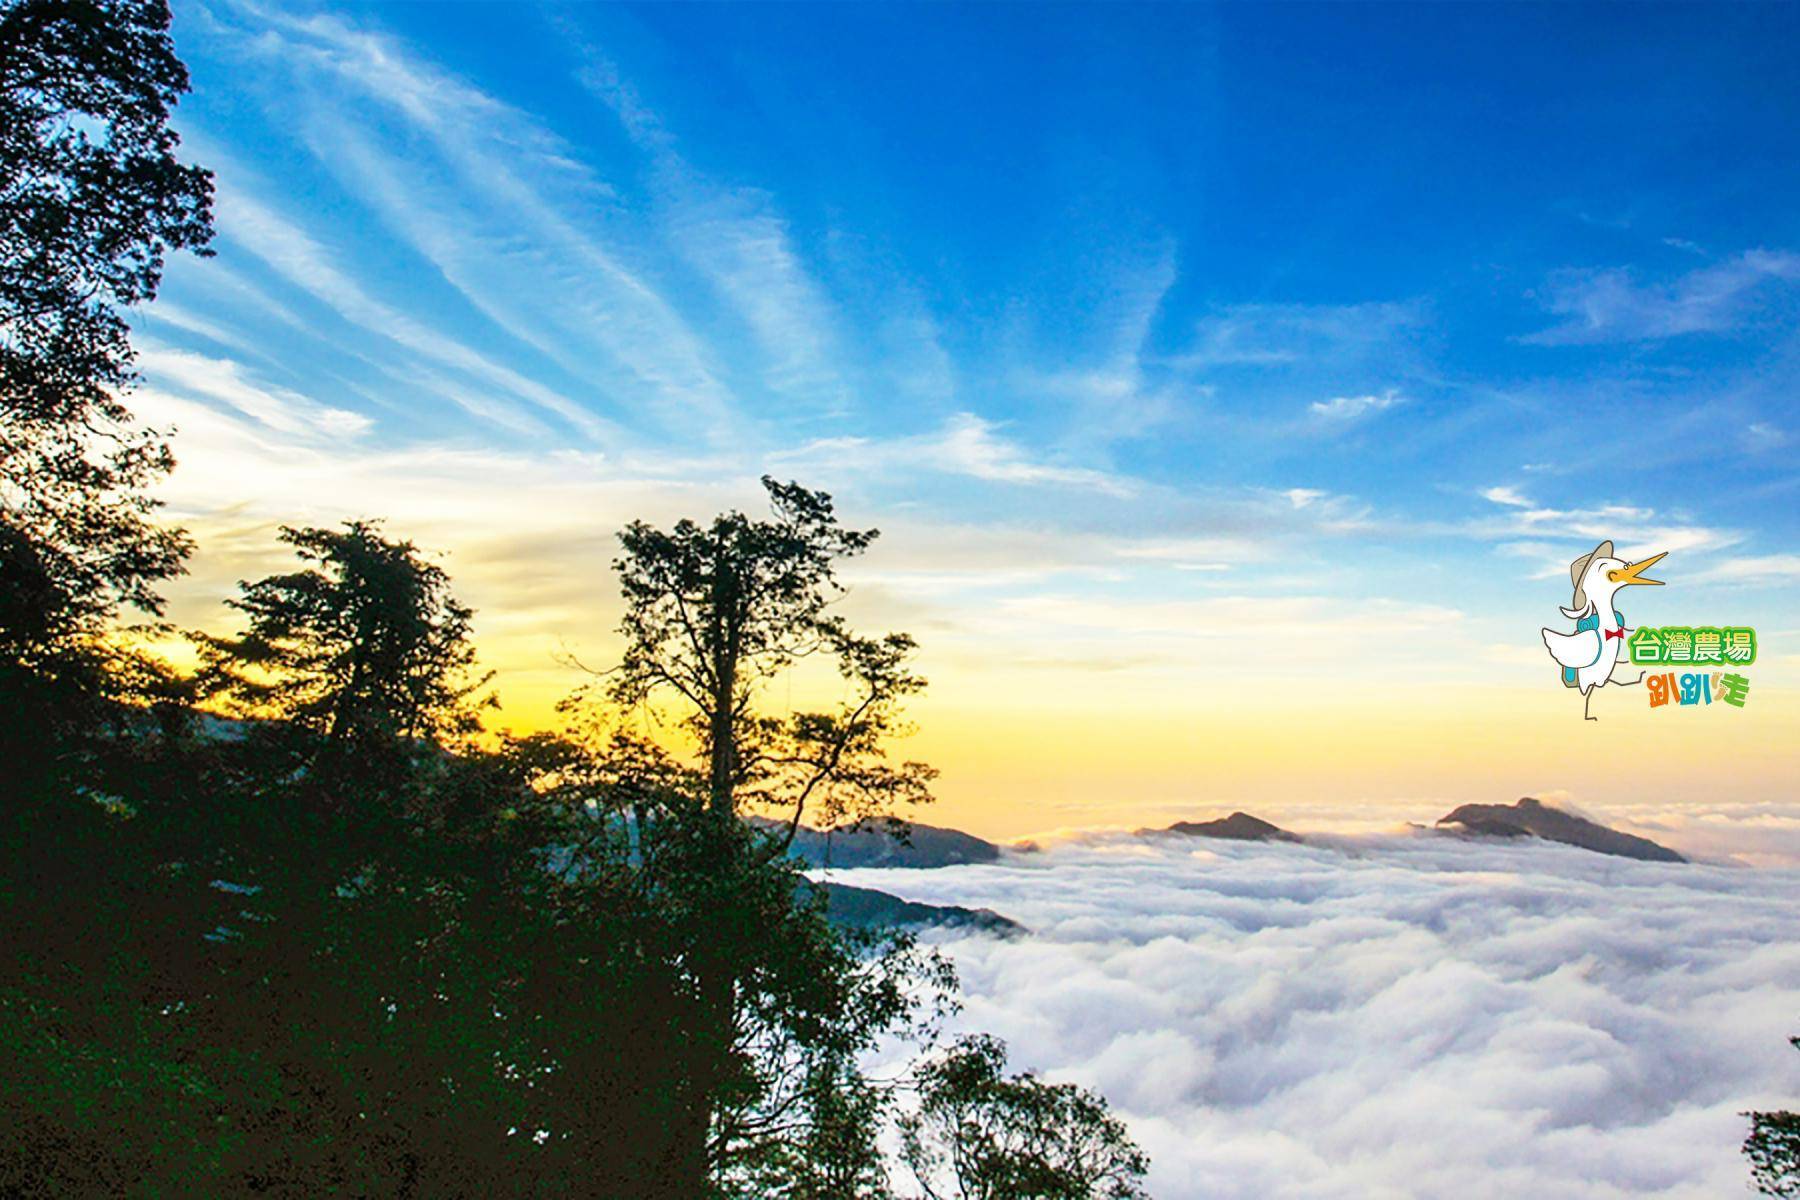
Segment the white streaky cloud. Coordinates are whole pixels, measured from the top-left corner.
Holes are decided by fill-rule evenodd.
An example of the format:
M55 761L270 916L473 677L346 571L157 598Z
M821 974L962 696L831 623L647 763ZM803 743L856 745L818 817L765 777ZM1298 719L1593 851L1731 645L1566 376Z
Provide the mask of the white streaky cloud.
M1001 425L969 412L954 414L933 432L884 440L861 437L820 438L791 450L775 452L768 461L784 469L828 468L838 471L906 473L933 471L1004 484L1063 487L1097 492L1116 497L1131 497L1138 489L1134 480L1095 469L1047 462L1033 457L1021 446L1001 435Z
M1304 509L1328 494L1318 489L1303 488L1289 488L1282 493L1291 503L1295 509Z
M1177 419L1198 400L1213 394L1209 386L1188 380L1153 379L1153 368L1165 365L1150 358L1149 349L1157 317L1180 274L1174 239L1165 237L1123 254L1125 261L1106 270L1103 293L1091 315L1091 345L1057 346L1050 353L1053 359L1072 357L1070 366L1018 372L1018 390L1070 402L1074 411L1070 445L1102 446L1121 440L1143 437Z
M576 78L615 113L628 136L652 161L662 225L672 245L729 305L754 336L766 361L765 380L779 393L824 408L826 415L842 415L849 403L849 391L839 367L839 320L835 305L803 259L789 223L763 188L718 184L689 163L676 147L676 138L606 56L586 44L577 46L584 63Z
M1693 582L1757 585L1792 582L1800 579L1800 554L1778 554L1727 558L1690 577Z
M1128 480L1088 468L1052 465L1031 459L1016 445L998 435L998 425L966 411L953 416L928 450L934 451L945 469L981 479L1008 483L1060 485L1093 490L1116 496L1128 496L1133 490Z
M1756 421L1747 426L1741 439L1745 449L1753 454L1779 449L1787 445L1791 439L1786 431L1766 421Z
M1800 282L1800 254L1754 248L1721 262L1694 269L1665 284L1642 284L1632 271L1570 269L1553 274L1542 296L1546 308L1566 321L1522 340L1545 345L1621 341L1649 341L1690 334L1728 332L1740 327L1752 315L1760 296L1769 288Z
M326 13L300 14L277 5L266 5L250 0L231 0L230 7L256 22L255 40L266 50L273 48L304 59L349 81L379 80L382 93L421 127L439 127L466 120L504 122L516 113L507 105L438 68L414 58L395 40L359 29L341 17ZM556 153L561 143L526 126L521 150Z
M212 337L207 330L178 320L170 324L232 348L241 361L252 360L278 370L320 355L333 364L352 365L380 376L379 382L357 382L340 373L332 386L361 397L372 411L395 411L405 399L428 404L445 399L495 426L544 440L553 437L551 429L498 389L452 372L413 353L394 354L354 344L362 327L336 329L311 325L289 307L278 302L228 262L213 258L182 282L189 288L212 294L208 298L234 312L251 309L285 327L280 336L254 342L247 337L228 342ZM161 316L167 301L160 299L143 311L153 319ZM306 339L305 348L298 348L286 334L289 329Z
M1458 527L1463 534L1495 543L1496 550L1540 559L1534 578L1547 578L1566 573L1569 562L1603 540L1613 540L1620 554L1633 559L1661 552L1710 553L1742 543L1745 535L1739 530L1695 524L1644 506L1610 503L1570 510L1537 504L1509 488L1490 488L1482 496L1501 507L1502 512L1473 519Z
M1175 365L1198 369L1221 367L1279 367L1305 362L1326 363L1335 366L1363 362L1380 352L1385 355L1424 324L1425 313L1418 304L1373 302L1353 305L1249 304L1224 307L1197 323L1193 346L1172 360Z
M291 307L277 300L242 270L248 260L225 255L198 262L179 258L170 263L170 276L178 278L183 291L200 294L214 310L229 313L233 321L256 314L302 335L325 341L327 336L316 329ZM340 343L331 343L334 352L366 362L371 361ZM144 310L154 317L169 303L166 295ZM273 347L253 347L255 352L274 362ZM208 161L220 161L219 157L208 156Z
M154 328L158 323L192 334L241 354L267 359L266 352L256 347L244 336L171 301L162 300L136 311L133 316L134 330L140 319L147 317ZM144 345L145 339L140 335L136 342L140 346Z
M542 244L524 243L511 231L523 206L517 192L525 183L497 184L497 173L512 165L501 145L487 154L466 150L459 158L470 170L447 164L440 170L390 157L379 142L340 120L318 116L314 149L320 160L334 167L343 186L362 195L387 226L431 264L460 295L492 323L576 377L594 380L604 395L615 399L643 394L669 420L690 429L698 416L701 430L725 437L731 396L706 364L707 354L698 337L662 298L593 245L568 221L549 231L556 242L579 242L577 252L547 252Z
M149 387L182 392L227 405L272 430L307 440L353 438L367 431L374 423L364 414L320 404L285 388L254 382L240 363L169 348L141 338L135 364Z
M1339 396L1323 402L1313 402L1309 407L1309 411L1318 417L1331 421L1348 421L1404 403L1404 399L1396 389L1389 389L1381 393L1356 396Z
M776 212L770 195L754 188L712 189L683 168L672 164L664 168L674 174L671 233L692 266L704 274L754 333L769 364L767 380L777 391L821 406L830 415L843 415L851 395L836 366L836 310L803 262L785 219Z
M349 322L392 341L438 367L468 375L564 419L594 441L604 441L613 435L609 424L561 394L513 369L480 355L447 334L434 330L373 296L336 263L334 256L315 238L282 215L238 189L221 187L216 204L218 227L236 245L258 257L290 283L308 293ZM529 417L495 403L476 416L496 417L516 431L530 430Z
M1525 497L1514 488L1509 486L1496 486L1485 489L1482 493L1483 498L1493 503L1506 506L1533 509L1537 507L1534 502Z
M635 88L620 72L616 63L586 41L572 23L552 16L564 38L577 47L582 63L575 76L584 86L611 109L633 141L646 149L655 150L672 149L673 141L657 113L640 98Z
M561 140L534 120L413 54L396 40L331 16L301 19L245 5L262 24L243 44L285 70L326 86L299 90L309 145L323 165L426 259L482 314L523 342L581 374L581 363L562 343L593 347L664 408L695 412L717 426L728 407L729 393L713 374L703 342L652 284L590 227L596 209L609 209L610 189L574 160ZM398 115L406 124L416 151L404 156L342 118L341 104L372 100L383 116ZM595 420L550 389L513 371L527 398L575 421ZM333 97L333 107L309 98L322 92ZM521 248L521 227L532 233L529 248ZM489 381L519 389L488 372Z
M1800 1008L1800 944L1792 934L1800 871L1636 862L1543 843L1483 843L1429 835L1337 837L1329 845L1279 846L1117 835L1082 836L980 867L832 872L830 878L930 903L989 907L1025 924L1028 935L1006 939L941 932L929 936L958 966L965 1005L956 1026L1003 1036L1015 1066L1101 1090L1152 1158L1150 1191L1161 1200L1418 1200L1507 1198L1712 1200L1746 1192L1742 1110L1793 1105L1800 1061L1785 1044ZM897 1072L910 1051L896 1046L876 1057L875 1069Z

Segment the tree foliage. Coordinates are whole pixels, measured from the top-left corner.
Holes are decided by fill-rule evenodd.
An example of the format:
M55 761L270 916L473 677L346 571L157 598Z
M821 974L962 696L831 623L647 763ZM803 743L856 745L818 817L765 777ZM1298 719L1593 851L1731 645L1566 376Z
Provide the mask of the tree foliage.
M1099 1096L1071 1084L1049 1084L1029 1074L1005 1075L1006 1049L996 1038L969 1036L917 1070L918 1106L899 1122L904 1159L930 1200L1131 1200L1145 1196L1140 1185L1149 1163Z
M627 895L646 921L634 931L615 919L578 922L577 958L626 952L627 963L604 972L610 984L633 974L646 984L613 993L608 1013L637 1012L658 1023L658 1038L619 1037L612 1045L654 1045L659 1098L652 1107L639 1102L604 1104L605 1122L638 1121L647 1110L660 1117L623 1141L652 1163L633 1178L655 1178L659 1196L861 1195L815 1191L820 1180L886 1173L866 1156L878 1124L852 1131L848 1111L869 1111L873 1089L854 1064L881 1037L922 1029L940 1015L953 978L945 964L900 933L852 934L830 925L794 863L766 855L763 838L743 822L720 824L708 810L704 775L637 739L608 732L603 723L558 744L535 793L558 814L587 813L553 856L554 905L582 907ZM729 1021L718 1022L713 986L729 980ZM649 1076L641 1063L619 1077L633 1085ZM582 1073L564 1076L597 1101Z
M9 0L0 6L0 697L41 718L40 733L55 734L70 708L121 677L97 657L94 644L121 604L159 613L156 583L178 573L189 544L181 532L156 526L148 487L173 464L168 445L156 432L135 428L121 396L133 379L125 308L154 298L168 250L204 250L211 236L209 173L180 161L169 115L189 81L169 37L169 9L161 0Z
M1800 1113L1788 1111L1750 1112L1751 1130L1742 1148L1750 1163L1753 1181L1761 1194L1790 1200L1800 1196ZM1800 1038L1789 1039L1796 1049L1800 1049Z
M154 298L168 249L203 248L211 238L209 173L178 161L170 113L190 81L169 37L170 11L164 0L11 0L0 12L0 274L0 302L5 308L0 375L10 407L31 418L74 421L107 404L106 390L130 382L128 328L118 309Z
M906 634L856 635L830 607L843 590L836 573L838 562L862 553L879 534L840 526L829 494L764 477L774 519L757 520L734 510L704 526L686 519L665 531L638 521L624 530L617 568L628 609L620 627L628 645L611 690L616 701L630 705L672 692L706 759L709 803L723 813L754 806L782 812L792 833L804 818L828 826L847 819L886 815L930 799L931 768L921 763L890 764L885 744L902 730L901 705L925 685L908 667L916 643ZM762 688L798 660L827 655L846 686L846 698L834 709L775 716L759 710Z
M620 627L627 643L609 694L624 707L671 698L701 751L694 775L703 797L694 870L723 879L784 878L770 905L721 904L693 947L694 1035L683 1091L691 1100L674 1126L685 1191L695 1195L752 1178L766 1195L771 1171L795 1162L794 1138L820 1149L852 1146L845 1112L872 1102L869 1084L855 1068L855 1053L909 1014L909 982L942 986L937 965L897 945L793 992L768 987L759 961L737 954L738 946L767 946L768 963L847 939L823 923L814 896L783 859L800 820L879 815L928 799L929 766L888 763L885 744L899 729L901 703L925 684L907 669L914 642L900 633L872 639L855 633L830 608L842 592L836 566L866 549L878 535L841 527L829 495L764 477L773 517L757 520L734 510L704 525L685 519L666 531L638 521L623 531L617 568L627 608ZM776 715L765 710L767 684L799 660L827 655L846 684L847 697L835 710ZM775 808L788 819L785 837L770 841L738 818L757 808ZM848 1177L826 1173L794 1188L846 1186ZM836 1020L821 1025L809 1017L836 1007ZM808 913L799 927L787 913Z
M479 727L478 708L493 700L476 698L491 676L472 674L476 654L470 640L471 610L454 600L443 568L422 559L413 543L383 538L376 523L354 520L337 529L283 527L281 537L307 566L302 570L245 584L231 606L247 616L247 631L237 639L203 638L208 688L241 717L274 718L285 733L302 736L310 752L305 762L357 763L360 770L408 748L466 737Z
M717 820L703 772L618 731L605 712L563 731L484 746L468 738L471 614L449 594L447 578L411 546L357 523L340 530L286 530L304 568L240 586L246 633L207 640L207 672L238 717L152 721L113 743L80 843L59 856L61 888L16 886L1 931L13 956L0 999L18 1019L0 1075L0 1190L47 1178L62 1192L178 1193L588 1195L649 1198L885 1196L887 1167L875 1149L887 1094L856 1065L881 1037L913 1035L941 1014L952 982L947 966L900 934L849 934L832 926L800 872L746 822ZM107 1079L161 1080L149 1125L102 1087ZM718 1021L718 981L727 981L729 1021ZM355 754L332 757L346 727Z

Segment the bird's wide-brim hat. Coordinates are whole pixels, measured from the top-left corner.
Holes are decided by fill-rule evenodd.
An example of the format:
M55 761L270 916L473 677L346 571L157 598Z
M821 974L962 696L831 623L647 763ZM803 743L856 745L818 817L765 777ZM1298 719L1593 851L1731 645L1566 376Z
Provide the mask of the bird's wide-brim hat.
M1609 539L1600 543L1592 552L1575 560L1571 563L1570 571L1571 581L1574 589L1572 608L1579 610L1587 609L1589 603L1583 584L1583 579L1590 564L1596 558L1608 558L1615 557L1614 545Z

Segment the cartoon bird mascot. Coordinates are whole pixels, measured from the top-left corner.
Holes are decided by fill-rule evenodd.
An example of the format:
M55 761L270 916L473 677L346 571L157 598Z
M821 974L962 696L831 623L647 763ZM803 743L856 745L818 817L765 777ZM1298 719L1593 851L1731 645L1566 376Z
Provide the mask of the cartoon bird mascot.
M1612 679L1614 670L1624 655L1628 630L1622 613L1614 606L1617 591L1628 585L1661 585L1663 581L1642 577L1642 572L1664 558L1666 551L1632 564L1616 557L1610 539L1571 564L1570 573L1574 591L1572 607L1560 609L1565 616L1577 620L1575 633L1564 633L1548 628L1542 629L1542 638L1551 656L1561 665L1564 686L1579 688L1584 698L1584 718L1597 721L1588 711L1593 690L1609 683L1625 686L1642 682L1645 674L1640 671L1636 679Z

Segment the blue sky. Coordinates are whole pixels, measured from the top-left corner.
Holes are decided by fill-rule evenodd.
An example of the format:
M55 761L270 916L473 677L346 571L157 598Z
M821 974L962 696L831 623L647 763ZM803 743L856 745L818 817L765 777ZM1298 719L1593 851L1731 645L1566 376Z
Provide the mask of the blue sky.
M180 2L175 33L196 85L179 116L190 150L219 175L219 256L175 265L162 301L139 321L148 415L181 428L170 505L203 539L180 612L199 622L228 582L269 561L272 523L386 513L449 560L483 612L483 639L527 696L556 689L556 646L605 647L608 540L621 522L751 503L763 470L830 486L852 517L890 531L857 585L864 612L919 632L937 678L982 695L1084 692L1102 674L1133 696L1185 696L1197 670L1273 672L1317 690L1369 678L1473 687L1543 683L1535 626L1555 619L1567 563L1605 535L1629 552L1672 551L1648 616L1794 632L1800 311L1798 10L1790 6L785 6L277 5ZM1778 635L1766 689L1786 687Z

